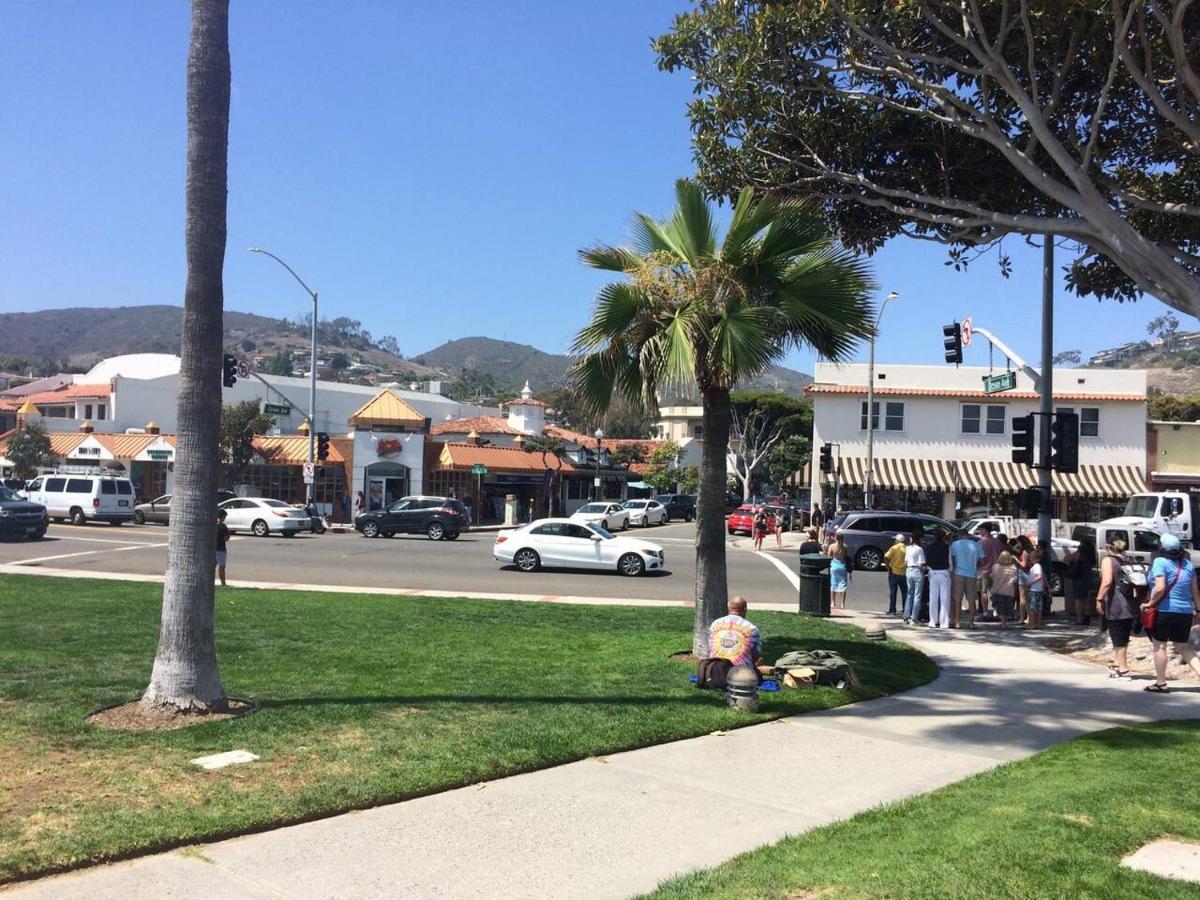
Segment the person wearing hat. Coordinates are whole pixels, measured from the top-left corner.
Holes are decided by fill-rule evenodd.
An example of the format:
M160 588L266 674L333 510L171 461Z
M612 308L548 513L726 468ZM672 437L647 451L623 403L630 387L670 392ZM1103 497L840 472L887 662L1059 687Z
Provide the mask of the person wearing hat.
M901 533L896 533L894 542L884 554L884 560L888 570L888 589L889 593L887 615L894 615L898 614L897 597L900 596L900 607L903 607L906 594L907 584L906 580L907 568L905 558L907 542L906 536Z
M1172 642L1181 659L1200 675L1200 662L1189 642L1191 625L1200 615L1200 592L1194 567L1176 535L1166 533L1160 540L1161 555L1152 564L1149 577L1152 587L1149 602L1140 605L1142 610L1157 609L1155 624L1148 632L1152 640L1156 682L1144 689L1152 693L1169 693L1166 682L1167 643Z

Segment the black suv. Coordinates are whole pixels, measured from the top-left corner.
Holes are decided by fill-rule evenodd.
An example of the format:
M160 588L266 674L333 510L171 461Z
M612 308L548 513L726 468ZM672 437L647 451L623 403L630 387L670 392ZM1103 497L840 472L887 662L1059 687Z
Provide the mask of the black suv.
M923 543L928 544L936 531L942 531L951 537L956 531L955 526L943 519L929 515L893 510L864 510L848 512L834 519L832 524L842 532L848 549L852 556L854 567L861 570L881 569L884 564L884 554L894 541L896 534L901 533L907 536L919 531L925 535Z
M0 536L9 537L26 537L32 540L39 540L44 537L49 523L46 507L41 504L24 500L8 487L0 486Z
M371 539L379 536L390 537L399 533L424 534L433 540L453 540L470 529L469 517L465 505L456 499L425 496L413 496L396 500L384 509L366 512L357 516L354 522L355 529Z
M672 519L679 519L690 522L695 517L696 501L692 495L684 494L662 494L652 498L665 507L668 513L668 522Z

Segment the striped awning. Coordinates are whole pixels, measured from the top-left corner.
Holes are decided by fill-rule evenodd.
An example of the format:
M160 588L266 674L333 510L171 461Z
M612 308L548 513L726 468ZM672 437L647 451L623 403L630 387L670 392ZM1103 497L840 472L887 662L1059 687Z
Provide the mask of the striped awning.
M1037 484L1037 474L1026 467L1006 461L921 459L879 457L874 460L874 486L879 489L906 490L956 491L963 490L990 493L1012 493ZM1053 492L1060 496L1103 498L1121 498L1146 490L1145 479L1137 466L1082 465L1075 474L1053 473ZM861 457L842 457L841 481L846 485L864 485L867 459Z

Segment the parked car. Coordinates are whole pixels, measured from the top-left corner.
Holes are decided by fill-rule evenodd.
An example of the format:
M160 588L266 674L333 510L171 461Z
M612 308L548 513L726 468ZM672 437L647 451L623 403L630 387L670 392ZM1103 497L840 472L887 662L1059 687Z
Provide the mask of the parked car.
M218 505L228 514L225 523L231 532L249 532L258 537L265 537L273 533L279 533L286 537L292 537L299 532L307 530L310 526L309 516L302 510L297 509L282 501L266 498L235 497Z
M668 514L668 521L675 519L690 522L695 518L696 508L696 498L688 494L657 494L653 499L664 507Z
M726 526L728 534L733 535L741 533L751 536L753 529L753 521L756 511L761 507L751 504L743 504L729 514L726 518ZM775 516L771 508L767 507L767 532L774 530Z
M469 516L465 505L457 499L431 496L409 496L395 501L385 508L361 513L354 521L354 528L368 538L384 537L389 538L401 533L422 534L433 540L455 540L462 533L470 530Z
M832 521L833 526L842 531L855 568L865 570L875 570L883 567L884 554L893 542L897 532L909 535L918 531L924 535L923 542L929 544L938 530L952 536L956 530L953 524L936 516L893 510L865 510L842 513Z
M629 511L616 501L602 501L585 504L570 516L570 520L580 524L598 524L601 528L614 531L628 529L630 522L630 516Z
M154 523L168 525L169 521L171 494L164 494L152 500L138 504L134 507L134 514L133 519L136 524ZM217 505L236 496L233 492L219 488L217 492Z
M34 478L25 490L26 499L44 506L50 519L54 521L68 520L74 525L83 525L92 521L103 521L115 526L134 519L134 491L129 478L108 475L49 473Z
M533 572L541 568L572 568L603 571L614 571L626 576L638 576L650 571L662 571L666 564L662 548L650 542L630 537L619 537L592 523L580 523L571 519L539 519L519 528L498 532L493 551L494 558L500 562L514 565L523 572Z
M636 525L644 527L665 524L671 518L665 507L656 500L639 499L626 501L622 506L628 513L628 519L631 526Z
M45 535L49 522L46 508L41 504L24 500L15 491L0 485L0 537L25 537L31 540L41 540Z

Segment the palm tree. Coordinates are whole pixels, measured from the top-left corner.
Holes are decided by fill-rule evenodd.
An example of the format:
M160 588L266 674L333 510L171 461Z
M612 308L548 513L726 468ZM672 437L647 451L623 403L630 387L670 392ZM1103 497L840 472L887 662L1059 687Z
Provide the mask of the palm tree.
M227 153L230 88L228 0L192 0L190 42L187 67L186 280L178 396L178 435L167 566L159 642L149 685L141 700L143 706L186 713L221 710L228 704L217 667L214 633L215 496L217 483L223 341L223 263L226 241Z
M757 197L747 188L738 198L724 239L719 242L712 212L699 187L687 179L676 182L677 210L663 222L638 213L632 224L632 247L595 246L580 252L586 265L628 276L601 288L592 319L578 334L571 352L580 355L572 370L582 400L594 411L606 410L616 392L652 410L660 386L698 391L703 406L703 449L699 494L693 653L707 657L707 628L713 620L725 614L728 599L725 554L724 509L727 450L731 419L730 390L736 382L759 374L792 347L810 346L826 359L841 360L872 331L869 269L838 245L822 221L798 203Z

